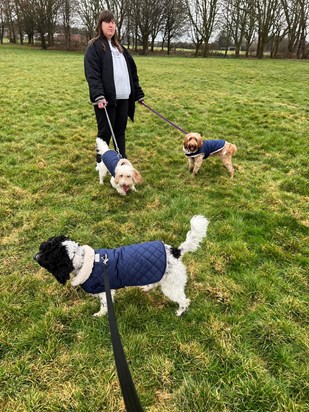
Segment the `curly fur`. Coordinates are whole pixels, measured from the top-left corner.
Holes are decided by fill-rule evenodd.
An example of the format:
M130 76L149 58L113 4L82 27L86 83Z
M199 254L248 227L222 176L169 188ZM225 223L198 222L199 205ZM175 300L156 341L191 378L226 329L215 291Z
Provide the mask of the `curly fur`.
M129 190L136 191L135 184L141 183L142 179L141 175L137 169L135 169L130 161L126 159L120 159L115 170L115 177L112 176L110 180L111 185L116 189L119 194L125 196ZM104 179L108 171L103 161L102 160L97 164L96 169L99 173L99 178L100 184L104 184ZM106 142L105 142L100 138L96 138L97 152L100 157L108 150L110 150Z
M65 284L70 278L71 272L74 276L71 282L73 286L81 285L87 280L91 273L94 262L94 250L86 245L82 246L65 236L51 237L40 245L39 251L34 257L38 264L49 271L61 284ZM165 272L162 278L158 283L142 286L142 290L147 291L159 285L164 295L179 306L176 312L177 316L179 316L186 311L191 301L185 296L185 288L187 280L187 275L186 268L181 259L184 254L188 252L194 252L199 246L203 239L206 235L209 221L203 216L198 215L192 217L190 222L191 226L191 230L187 233L185 241L177 248L165 245L167 264ZM100 310L94 316L101 316L107 313L106 294L103 292L96 295L100 300Z
M59 282L64 285L70 278L70 274L74 269L72 258L70 258L68 254L67 249L64 242L69 240L69 238L62 235L58 237L49 238L46 242L43 242L40 246L38 254L35 256L35 260L43 267L53 274L58 281Z
M234 168L232 162L232 156L236 153L237 149L236 145L226 141L224 147L219 151L215 153L211 154L211 156L219 156L223 164L228 170L232 179L234 176ZM183 142L183 147L186 151L190 153L194 153L198 151L202 146L204 141L202 137L199 133L190 133L186 134ZM188 157L188 162L189 170L193 175L197 174L203 162L204 158L204 154L200 154L195 157Z

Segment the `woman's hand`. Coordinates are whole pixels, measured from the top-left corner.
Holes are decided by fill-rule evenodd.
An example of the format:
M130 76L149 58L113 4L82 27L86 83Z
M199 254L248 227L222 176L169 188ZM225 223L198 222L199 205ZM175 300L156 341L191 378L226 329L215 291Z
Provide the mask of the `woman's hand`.
M107 105L108 104L105 98L101 100L98 100L98 108L100 109L104 109Z

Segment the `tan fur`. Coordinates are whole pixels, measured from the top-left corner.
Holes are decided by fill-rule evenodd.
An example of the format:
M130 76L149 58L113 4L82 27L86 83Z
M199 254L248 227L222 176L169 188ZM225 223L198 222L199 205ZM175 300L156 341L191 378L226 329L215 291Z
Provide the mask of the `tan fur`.
M232 179L234 176L234 168L232 162L232 156L236 153L237 149L236 145L226 141L226 142L222 150L218 152L210 155L220 157L223 164L228 170ZM203 143L203 137L198 133L190 133L185 136L183 144L184 149L193 153L200 149ZM189 170L193 175L197 174L203 162L204 154L201 154L196 157L188 157Z

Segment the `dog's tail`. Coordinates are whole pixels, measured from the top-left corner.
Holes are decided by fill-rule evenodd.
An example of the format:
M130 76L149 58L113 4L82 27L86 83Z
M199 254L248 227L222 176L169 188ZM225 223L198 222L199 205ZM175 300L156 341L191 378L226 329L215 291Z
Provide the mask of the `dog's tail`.
M196 251L203 239L206 235L209 222L207 218L201 215L196 215L192 217L190 222L191 226L191 230L187 233L185 241L180 245L178 249L179 253L179 257L183 256L186 252L192 252Z
M222 154L225 156L228 155L234 155L237 151L237 146L234 144L230 143L226 141L227 144L225 149L224 150Z
M231 144L232 154L235 154L237 151L237 146L235 144Z
M105 153L109 148L106 142L102 139L97 137L96 140L96 149L98 154L101 155Z

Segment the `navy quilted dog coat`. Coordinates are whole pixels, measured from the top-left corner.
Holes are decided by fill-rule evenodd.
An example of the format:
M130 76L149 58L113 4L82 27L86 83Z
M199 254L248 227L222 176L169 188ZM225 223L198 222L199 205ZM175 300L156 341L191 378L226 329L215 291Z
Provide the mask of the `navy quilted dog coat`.
M116 152L112 150L108 150L101 156L102 160L109 172L114 178L115 176L115 169L120 159L120 158Z
M185 155L188 157L195 157L199 155L200 154L204 154L204 159L205 159L211 155L222 150L225 144L225 140L204 140L203 143L202 147L197 151L193 153L185 151Z
M154 283L159 282L165 273L167 261L165 246L163 242L159 241L152 241L143 243L120 247L113 249L103 249L95 250L95 260L93 269L90 276L81 286L83 290L89 293L94 294L105 292L104 280L103 277L104 269L103 258L106 253L108 257L107 268L111 289L119 289L128 286L142 286Z

